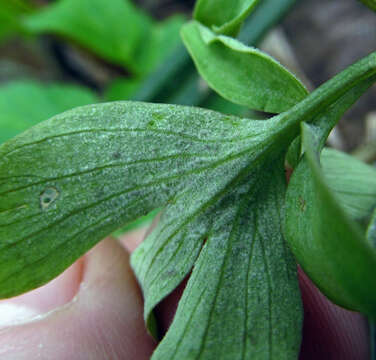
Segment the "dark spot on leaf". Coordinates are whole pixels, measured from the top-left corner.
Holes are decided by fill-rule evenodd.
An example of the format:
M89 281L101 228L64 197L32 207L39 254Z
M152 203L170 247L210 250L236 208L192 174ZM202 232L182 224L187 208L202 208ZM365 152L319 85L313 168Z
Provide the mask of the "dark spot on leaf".
M301 212L305 212L306 208L306 201L301 197L300 196L298 200L299 204L299 208Z
M113 159L120 159L121 155L121 153L117 151L112 154Z
M59 193L56 188L50 187L48 188L47 188L41 193L40 198L40 205L43 211L44 210L46 209L58 198L59 194Z
M155 121L154 120L150 120L148 123L148 127L153 127L155 125Z
M166 272L166 277L169 278L174 278L178 273L177 274L176 270L171 270L173 269L169 270Z

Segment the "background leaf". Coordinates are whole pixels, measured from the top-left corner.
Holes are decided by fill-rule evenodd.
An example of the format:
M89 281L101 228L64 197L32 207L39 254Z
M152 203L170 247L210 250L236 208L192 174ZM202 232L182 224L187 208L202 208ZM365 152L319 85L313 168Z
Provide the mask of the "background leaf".
M231 36L236 35L242 23L251 12L258 2L258 0L198 0L195 5L194 13L193 15L194 19L200 22L210 28L217 33Z
M158 24L142 11L135 7L130 0L113 0L110 7L106 0L59 0L59 1L32 15L27 17L24 22L25 28L35 34L48 33L54 33L66 37L91 50L100 56L114 63L124 66L137 75L144 75L154 68L179 42L178 29L182 23L184 18L180 16L176 16ZM169 33L169 41L165 41Z
M356 220L364 219L370 216L372 212L376 207L376 169L358 160L354 157L333 149L325 148L321 154L321 158L322 170L329 188L334 192L340 203L347 215Z
M88 89L74 85L52 84L43 84L28 80L20 81L11 82L0 87L0 144L32 126L57 114L78 106L98 102L98 98Z
M24 32L20 19L22 15L28 14L32 12L33 8L32 4L27 0L0 0L0 41L4 41L4 39L15 33L20 33Z
M226 99L238 104L244 105L252 109L275 113L283 112L288 109L307 96L307 91L304 87L295 77L272 58L258 50L244 45L234 39L223 36L217 36L207 28L194 21L183 26L181 33L183 40L194 61L199 72L213 89Z

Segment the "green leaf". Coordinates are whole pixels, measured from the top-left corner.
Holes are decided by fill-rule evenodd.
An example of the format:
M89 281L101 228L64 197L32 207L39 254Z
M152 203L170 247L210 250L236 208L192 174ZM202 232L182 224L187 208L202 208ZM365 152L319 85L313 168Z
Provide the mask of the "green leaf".
M136 55L140 47L147 41L153 24L152 19L138 9L128 0L112 0L111 5L105 0L61 0L26 18L24 22L25 27L30 31L37 34L44 33L55 33L68 38L93 51L99 55L115 63L126 66L136 73L144 73L137 61Z
M217 33L232 36L238 32L242 23L255 7L259 0L198 0L196 3L193 16L195 20L200 22L210 28Z
M344 210L349 217L356 220L364 219L370 216L372 212L376 207L376 169L358 160L354 157L333 149L325 148L321 154L321 162L325 178L329 188L334 192Z
M57 114L78 106L98 102L97 97L89 90L79 86L58 84L43 84L28 80L20 81L11 82L0 87L0 143L5 141L32 126Z
M283 156L269 153L269 162L253 166L242 178L235 179L236 183L226 187L223 175L217 178L215 197L209 197L211 184L200 183L200 188L187 188L183 196L167 208L158 226L136 251L132 257L132 264L142 285L145 297L145 315L150 324L151 309L165 296L174 289L189 272L193 269L173 322L169 330L153 355L152 359L247 359L255 357L262 359L276 358L285 359L297 358L299 352L302 316L299 292L296 279L296 265L282 237L281 230L281 220L283 216L283 198L286 185L283 175Z
M360 0L361 2L374 11L376 11L376 1L374 0Z
M248 47L236 40L222 35L218 36L197 22L193 21L183 26L181 33L184 42L194 61L199 72L209 85L213 89L226 99L235 103L246 106L252 109L275 113L286 111L298 102L306 97L307 91L301 83L287 70L271 57L254 48Z
M304 156L295 170L290 180L286 198L286 212L285 235L297 260L308 275L330 299L340 305L353 310L360 311L372 317L376 317L376 281L373 274L376 267L376 254L366 242L359 227L350 219L339 205L335 196L330 190L321 171L318 160L318 155L315 151L320 148L320 139L308 125L303 124L302 128Z
M219 179L229 182L257 156L257 160L270 147L269 143L286 124L279 125L279 118L263 122L224 116L217 113L191 108L125 102L95 105L80 108L64 113L38 125L0 146L0 238L5 239L0 246L0 297L12 296L43 284L58 274L102 238L118 228L173 200L181 190L204 181L210 185L213 192ZM288 125L281 136L294 136Z

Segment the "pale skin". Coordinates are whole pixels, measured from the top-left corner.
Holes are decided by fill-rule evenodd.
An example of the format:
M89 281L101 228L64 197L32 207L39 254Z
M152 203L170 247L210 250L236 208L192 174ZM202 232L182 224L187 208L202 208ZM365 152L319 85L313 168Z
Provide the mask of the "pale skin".
M31 360L35 359L76 360L140 360L149 359L156 345L155 341L148 335L143 322L143 304L142 295L129 264L129 255L144 238L145 228L127 234L122 238L120 243L110 237L104 240L77 262L56 280L42 288L17 298L0 302L0 360ZM369 359L367 323L361 315L339 308L328 301L312 284L303 272L299 270L299 278L305 312L303 342L300 360L319 359L330 359L355 360ZM156 312L162 331L166 331L175 311L183 285L158 306ZM12 308L23 307L30 310L29 320L5 327L1 325L1 313L10 303ZM48 313L30 321L32 314L44 314Z

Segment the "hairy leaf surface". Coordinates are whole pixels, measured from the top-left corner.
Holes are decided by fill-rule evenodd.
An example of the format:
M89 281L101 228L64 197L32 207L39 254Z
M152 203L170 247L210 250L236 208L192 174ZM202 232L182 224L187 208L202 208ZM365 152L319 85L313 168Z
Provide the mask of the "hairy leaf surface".
M216 35L206 27L193 20L182 27L181 35L185 44L193 59L200 74L215 91L228 100L238 104L246 106L251 109L275 113L279 113L287 110L307 96L307 91L297 78L275 60L266 54L254 48L248 47L236 40L222 35Z
M193 266L193 270L177 310L173 323L154 354L152 359L247 359L251 358L266 359L277 357L281 359L295 359L299 353L301 325L301 307L296 277L296 265L282 237L281 228L285 182L283 174L283 157L274 153L262 168L255 168L230 188L221 190L210 202L205 201L194 206L190 198L194 193L188 188L186 197L166 210L159 226L141 246L131 259L146 295L145 316L149 317L151 309L186 276Z
M62 114L40 124L0 146L0 276L2 297L12 296L42 284L51 279L102 238L121 226L171 201L186 187L207 182L210 191L215 192L217 181L228 183L248 166L251 161L258 162L280 129L277 119L266 122L253 121L226 116L213 112L193 108L122 102L80 108Z

